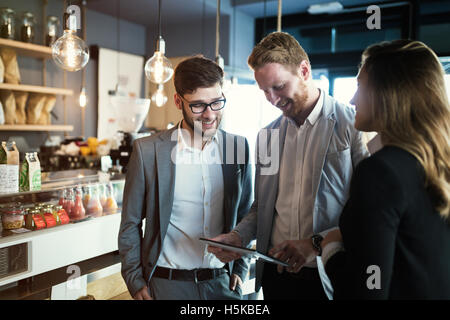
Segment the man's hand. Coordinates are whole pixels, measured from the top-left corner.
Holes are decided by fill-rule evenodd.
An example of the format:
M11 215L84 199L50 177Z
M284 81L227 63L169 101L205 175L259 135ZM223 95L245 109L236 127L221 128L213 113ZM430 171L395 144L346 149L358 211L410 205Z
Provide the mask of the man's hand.
M209 244L207 250L209 252L214 254L221 262L225 263L241 258L241 255L235 252L220 248ZM241 246L242 242L239 235L235 232L231 232L226 234L222 234L216 237L211 239L212 240L229 244L237 246Z
M136 296L133 296L133 299L138 300L153 300L153 298L149 295L148 288L149 287L145 286L134 295Z
M234 291L236 290L236 286L238 285L242 288L243 283L241 279L238 275L234 274L232 274L230 278L230 290Z
M317 255L317 252L312 245L312 242L310 238L305 239L297 240L288 240L281 243L275 246L269 251L269 255L280 260L288 263L290 267L286 267L287 271L294 273L298 273L305 264L310 262L314 260ZM278 272L282 274L283 266L279 265L277 267Z

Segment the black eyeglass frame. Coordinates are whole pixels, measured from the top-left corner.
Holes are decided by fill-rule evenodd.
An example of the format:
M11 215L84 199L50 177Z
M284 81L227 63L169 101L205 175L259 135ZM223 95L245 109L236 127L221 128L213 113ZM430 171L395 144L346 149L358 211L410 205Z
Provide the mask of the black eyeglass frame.
M222 94L223 99L220 99L213 101L210 103L189 103L189 101L185 99L185 98L178 94L179 97L187 102L190 109L193 114L200 114L206 111L207 107L211 107L209 108L213 111L218 111L224 108L226 104L226 99L223 93ZM213 104L218 102L220 101L224 102L223 103L222 107L218 109L213 108ZM194 112L193 108L198 108L199 106L203 106L203 110L200 112Z

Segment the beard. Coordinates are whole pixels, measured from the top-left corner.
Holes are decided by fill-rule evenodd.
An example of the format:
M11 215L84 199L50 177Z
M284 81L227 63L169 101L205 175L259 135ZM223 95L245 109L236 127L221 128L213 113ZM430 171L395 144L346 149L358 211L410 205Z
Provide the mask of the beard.
M183 118L188 127L194 132L194 136L197 135L201 135L203 141L208 139L214 135L218 129L222 118L221 114L218 114L216 120L215 125L216 123L216 127L212 129L203 130L202 121L203 120L193 120L193 118L187 114L187 113L184 107L182 109Z
M303 111L305 111L305 106L309 96L307 88L304 82L300 82L298 90L294 94L293 98L288 98L287 100L289 104L291 104L290 108L286 109L288 110L283 111L283 115L290 118L294 120L298 118Z

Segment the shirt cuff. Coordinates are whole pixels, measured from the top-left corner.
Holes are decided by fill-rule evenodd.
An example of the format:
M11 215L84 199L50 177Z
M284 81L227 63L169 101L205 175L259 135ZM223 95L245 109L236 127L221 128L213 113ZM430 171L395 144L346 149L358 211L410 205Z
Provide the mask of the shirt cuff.
M323 249L322 254L322 259L321 257L324 266L326 266L326 264L329 258L330 258L336 253L340 251L344 251L344 249L343 242L338 241L334 241L327 244Z

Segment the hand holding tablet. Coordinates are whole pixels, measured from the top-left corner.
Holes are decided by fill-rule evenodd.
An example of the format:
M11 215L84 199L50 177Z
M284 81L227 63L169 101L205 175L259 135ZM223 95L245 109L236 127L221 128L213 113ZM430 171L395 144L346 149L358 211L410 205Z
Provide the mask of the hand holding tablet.
M199 238L200 241L209 245L212 246L235 252L243 256L256 257L254 258L262 259L265 261L277 264L288 267L288 264L282 261L266 255L259 252L253 249L246 248L233 245L204 238Z

